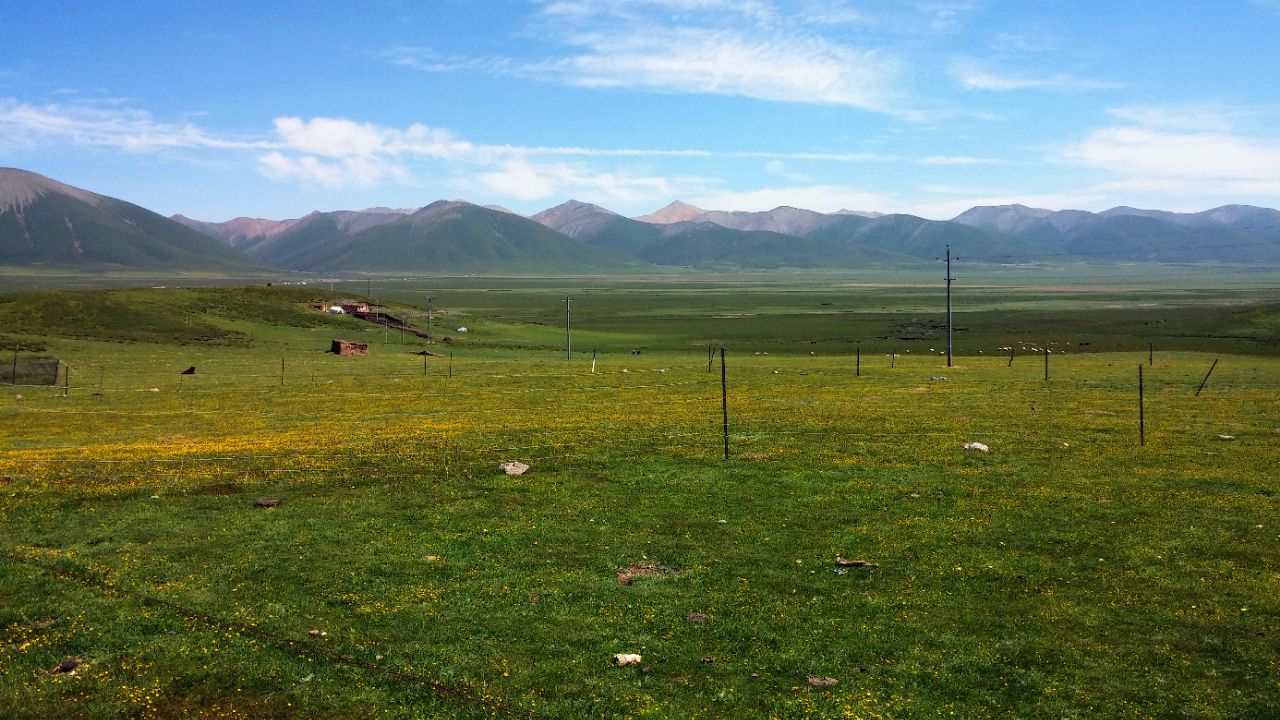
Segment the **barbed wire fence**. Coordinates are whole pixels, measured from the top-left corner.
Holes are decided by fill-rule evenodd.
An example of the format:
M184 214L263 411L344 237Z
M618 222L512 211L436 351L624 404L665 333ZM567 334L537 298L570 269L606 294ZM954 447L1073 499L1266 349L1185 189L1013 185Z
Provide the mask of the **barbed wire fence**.
M601 468L657 456L705 466L721 464L721 440L730 441L729 463L756 462L797 454L827 462L839 456L889 461L908 453L959 454L963 441L999 439L992 449L1054 463L1066 442L1138 449L1136 353L1080 364L1059 357L1047 382L1037 362L1007 366L1004 355L962 359L961 368L942 368L935 358L865 357L807 362L804 356L735 355L729 351L725 385L698 357L684 363L586 370L582 367L524 366L508 361L463 363L456 374L384 366L367 369L288 360L284 385L274 362L241 367L225 361L197 366L197 375L107 364L79 369L76 384L39 388L7 409L18 421L55 427L72 419L91 428L138 426L149 433L184 433L212 420L231 428L250 419L288 435L281 451L250 448L211 452L188 449L182 439L146 443L105 456L78 456L75 441L59 441L43 448L0 450L0 465L11 486L67 486L84 493L169 489L178 492L247 492L249 487L284 483L300 489L436 482L494 472L497 461L519 458L541 471ZM147 607L159 607L212 628L255 638L285 653L349 668L383 681L498 716L539 717L522 699L494 700L484 689L398 668L359 649L332 649L282 627L253 624L73 566L57 565L16 552L3 552L6 560ZM1280 390L1275 379L1243 363L1227 361L1199 398L1194 394L1205 370L1191 361L1148 371L1156 443L1208 443L1223 432L1271 433L1280 428ZM309 424L330 428L349 419L350 434L338 442L306 435ZM997 407L985 420L970 417L974 401ZM722 408L728 408L729 430L722 438Z
M92 366L76 375L82 382L44 389L44 403L34 396L12 406L19 417L140 425L189 432L210 421L234 423L238 417L293 435L279 451L206 454L187 449L183 439L155 443L126 457L67 457L65 453L9 451L7 475L55 478L99 474L117 481L150 479L160 485L188 478L255 478L370 473L384 479L406 479L521 458L548 467L596 466L660 454L700 463L715 460L722 442L729 444L729 459L756 459L812 450L815 443L879 456L898 443L930 443L951 448L968 441L998 441L1027 450L1044 451L1055 427L1066 442L1138 446L1143 439L1138 420L1144 409L1147 434L1167 442L1211 439L1237 433L1271 433L1280 422L1275 401L1223 413L1220 406L1253 402L1238 395L1245 384L1257 392L1277 389L1245 367L1218 372L1225 398L1195 397L1200 371L1187 362L1148 373L1145 407L1139 406L1135 358L1123 356L1105 366L1058 359L1052 379L1042 380L1034 363L1008 366L1003 355L967 359L965 364L983 366L979 375L935 366L932 359L883 358L888 364L850 358L847 369L826 358L809 366L803 357L774 358L731 354L726 386L697 359L661 367L615 367L590 373L575 367L521 366L499 361L466 365L454 379L406 368L338 368L302 362L282 386L278 369L214 364L194 376L164 375L143 367L100 367L96 383ZM299 438L309 420L326 429L345 422L349 431L341 438ZM1001 408L1000 423L974 421L964 404L978 401ZM881 394L873 403L859 400L868 391ZM175 407L169 394L181 394L185 407ZM1217 402L1220 411L1202 412L1208 402ZM721 407L727 409L728 427L722 426Z

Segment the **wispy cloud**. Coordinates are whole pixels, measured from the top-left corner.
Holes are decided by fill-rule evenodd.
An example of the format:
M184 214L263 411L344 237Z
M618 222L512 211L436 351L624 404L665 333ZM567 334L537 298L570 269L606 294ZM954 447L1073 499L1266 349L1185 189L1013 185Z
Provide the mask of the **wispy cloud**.
M332 190L373 187L391 178L404 179L408 177L408 170L398 163L374 156L351 156L334 159L326 159L309 155L295 156L273 151L259 157L259 170L266 177L276 180L292 180L308 186L317 186Z
M894 196L876 192L853 186L817 184L772 187L741 191L708 188L701 191L693 190L682 195L696 206L709 209L760 211L772 209L781 206L792 206L824 212L834 212L841 209L858 210L875 210L900 205L901 201Z
M398 45L379 53L377 58L389 64L428 73L463 72L480 72L495 75L513 75L519 73L519 65L509 58L494 56L472 56L444 55L427 48L404 45Z
M1280 145L1273 141L1248 138L1221 132L1180 133L1140 126L1119 126L1094 130L1084 140L1061 149L1057 157L1063 161L1109 171L1127 176L1212 180L1249 181L1271 183L1276 179L1276 168L1280 166Z
M997 32L990 42L991 49L999 53L1015 55L1022 54L1032 54L1048 52L1057 49L1057 43L1052 37L1041 31L1017 32Z
M628 87L670 92L743 96L772 101L843 105L888 112L895 108L890 89L898 71L897 62L874 50L855 49L814 38L749 38L735 31L677 27L660 33L646 28L617 32L581 34L573 42L583 51L568 57L526 66L523 71L530 76L586 87Z
M991 158L967 156L957 156L933 155L920 158L916 162L923 165L947 166L954 165L994 165L1007 164L1008 161L995 158Z
M1280 141L1272 134L1247 134L1236 129L1237 119L1254 114L1243 109L1222 109L1216 113L1211 105L1186 106L1135 106L1116 108L1110 112L1122 123L1093 130L1079 141L1057 148L1050 159L1106 172L1112 177L1098 186L1118 195L1144 195L1169 205L1186 204L1184 199L1260 197L1280 198L1280 182L1275 169L1280 166Z
M619 170L604 171L580 164L561 162L537 162L524 158L512 158L501 163L496 169L476 175L479 191L525 201L559 199L573 197L589 198L594 202L632 206L642 204L655 197L671 197L679 194L683 188L704 184L701 180L687 178L680 180Z
M953 61L949 68L949 73L964 89L1000 92L1031 89L1071 90L1102 90L1120 88L1120 84L1092 79L1064 73L1028 74L1016 74L994 69L987 64L968 58L960 58Z
M831 26L863 17L843 4L782 9L772 2L731 2L727 0L646 0L624 3L595 0L560 0L543 4L535 20L539 39L554 49L537 59L447 56L426 48L398 45L379 55L384 62L425 72L482 72L587 88L622 88L664 93L735 96L775 102L846 106L908 118L915 115L903 100L903 62L885 49L855 45L831 35ZM941 4L928 12L946 13Z
M190 123L167 123L157 121L145 111L110 104L33 104L10 98L0 98L0 147L33 147L52 141L116 149L138 153L177 149L200 149L241 150L265 147L267 143L212 134Z

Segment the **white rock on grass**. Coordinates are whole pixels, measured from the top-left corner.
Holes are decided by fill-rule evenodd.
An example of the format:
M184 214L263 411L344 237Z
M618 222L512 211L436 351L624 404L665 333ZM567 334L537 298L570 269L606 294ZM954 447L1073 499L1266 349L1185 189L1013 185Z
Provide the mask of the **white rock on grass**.
M642 655L633 653L618 653L613 656L613 660L614 664L620 667L626 667L638 665L642 662Z
M966 442L963 447L967 450L981 452L985 453L990 451L990 447L985 444L978 442Z
M503 462L499 464L499 470L504 472L509 476L518 476L522 475L530 469L529 465L516 461Z

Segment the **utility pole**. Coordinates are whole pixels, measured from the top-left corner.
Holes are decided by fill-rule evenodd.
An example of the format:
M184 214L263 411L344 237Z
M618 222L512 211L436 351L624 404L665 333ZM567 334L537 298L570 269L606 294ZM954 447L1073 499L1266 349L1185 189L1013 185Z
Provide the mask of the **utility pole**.
M951 290L951 286L954 279L951 272L951 256L949 245L946 245L946 275L947 329L947 368L953 367L953 345L952 336L953 332Z
M571 341L570 324L571 306L572 298L566 295L565 300L565 317L566 339L566 359L571 361Z
M428 307L427 330L428 339L432 339L432 320L433 302L433 298L429 296L428 301Z

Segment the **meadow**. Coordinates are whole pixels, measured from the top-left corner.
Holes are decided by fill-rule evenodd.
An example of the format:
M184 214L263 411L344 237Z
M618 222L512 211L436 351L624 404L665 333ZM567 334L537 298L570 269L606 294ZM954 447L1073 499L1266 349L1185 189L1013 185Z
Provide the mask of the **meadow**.
M0 335L8 349L60 356L72 369L66 385L13 387L0 407L0 710L2 718L853 717L1272 718L1280 713L1280 335L1280 295L1264 277L1070 283L1048 272L1025 282L996 269L957 302L956 367L946 368L937 283L825 277L410 279L279 287L14 292L0 297ZM430 297L436 342L309 310L306 302L369 294L423 327ZM339 357L322 352L337 336L371 343L368 357ZM719 348L726 347L728 455L725 459ZM564 358L564 295L572 295L573 359ZM525 476L505 476L496 466L513 459L532 466ZM1139 436L1138 365L1144 366L1143 437ZM615 667L614 653L642 654L639 666Z

